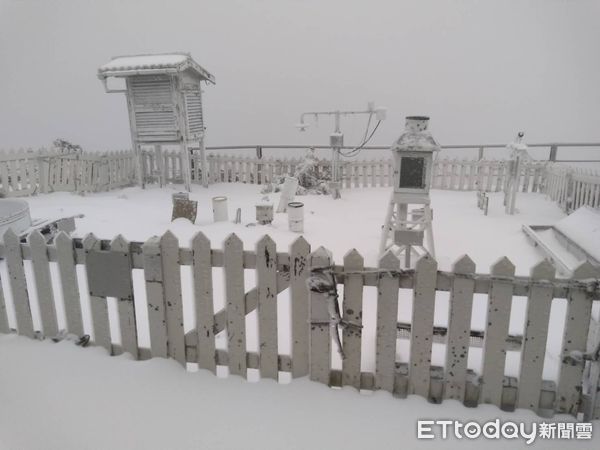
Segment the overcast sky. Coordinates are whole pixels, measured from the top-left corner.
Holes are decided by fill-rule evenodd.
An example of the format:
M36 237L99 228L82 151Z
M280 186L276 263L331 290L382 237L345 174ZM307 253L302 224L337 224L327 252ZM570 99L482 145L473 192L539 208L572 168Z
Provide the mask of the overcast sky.
M59 136L93 150L128 148L130 143L126 104L123 94L106 94L96 76L97 68L115 55L185 50L216 77L217 85L204 87L204 110L208 145L300 143L326 143L333 124L327 121L301 135L293 126L305 110L363 109L369 100L388 107L388 118L374 137L373 144L389 145L402 131L404 115L430 114L432 132L442 144L501 143L511 139L518 130L525 130L528 142L569 141L600 141L600 2L595 0L505 0L489 1L365 0L236 0L168 1L0 0L0 148L46 145ZM366 123L363 119L347 119L341 124L348 146L357 143Z

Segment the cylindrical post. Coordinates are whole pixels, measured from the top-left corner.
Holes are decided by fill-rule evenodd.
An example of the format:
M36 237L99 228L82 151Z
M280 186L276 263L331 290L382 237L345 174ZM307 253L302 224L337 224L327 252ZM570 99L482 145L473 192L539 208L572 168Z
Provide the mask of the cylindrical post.
M556 161L558 148L556 145L552 145L550 148L549 161L553 161L552 162Z
M288 205L288 222L290 231L300 233L304 232L304 204L301 202L289 202Z
M484 156L484 147L479 147L478 158L478 160L482 160Z
M224 196L212 197L213 218L215 222L228 221L227 197Z

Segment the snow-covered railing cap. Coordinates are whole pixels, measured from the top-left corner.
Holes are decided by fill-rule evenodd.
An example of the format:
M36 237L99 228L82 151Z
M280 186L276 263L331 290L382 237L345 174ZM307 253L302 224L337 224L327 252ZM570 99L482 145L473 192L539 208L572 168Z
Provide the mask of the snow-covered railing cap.
M104 80L109 77L125 77L137 75L178 73L190 69L197 73L203 79L215 85L215 77L194 61L189 53L165 53L163 54L148 54L121 56L115 57L98 69L98 78Z

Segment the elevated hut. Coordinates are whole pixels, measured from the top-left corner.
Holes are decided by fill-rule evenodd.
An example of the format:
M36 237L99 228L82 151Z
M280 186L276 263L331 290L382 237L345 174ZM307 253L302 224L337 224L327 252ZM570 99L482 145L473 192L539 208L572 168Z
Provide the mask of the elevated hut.
M190 150L196 148L200 153L202 185L208 185L204 144L205 127L203 122L201 85L203 81L214 84L215 80L213 76L193 60L189 53L170 53L168 54L136 55L116 57L98 69L98 76L108 93L122 92L126 94L128 108L133 149L138 156L138 183L143 187L145 183L141 152L142 146L153 146L160 157L163 146L177 146L182 153L182 177L187 190L190 191L191 175ZM114 89L109 86L109 78L120 78L125 80L125 88ZM161 177L163 172L159 170Z

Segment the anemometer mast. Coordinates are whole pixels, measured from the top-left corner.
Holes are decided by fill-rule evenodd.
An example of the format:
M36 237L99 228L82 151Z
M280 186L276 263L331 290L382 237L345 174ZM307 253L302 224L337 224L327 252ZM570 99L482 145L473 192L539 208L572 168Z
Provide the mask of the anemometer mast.
M340 174L340 156L343 146L343 134L340 128L341 116L365 115L369 116L367 127L363 141L359 146L351 150L350 152L360 150L368 141L381 121L385 120L387 109L383 107L375 107L373 102L369 102L366 110L350 111L342 111L338 110L332 111L303 112L300 117L300 122L295 125L300 132L305 131L311 125L305 121L307 116L312 116L317 123L320 116L333 116L334 120L334 130L330 135L330 145L332 149L331 166L331 178L330 187L333 199L338 199L341 197L340 192L341 185ZM377 122L372 133L368 136L370 123L374 114Z

